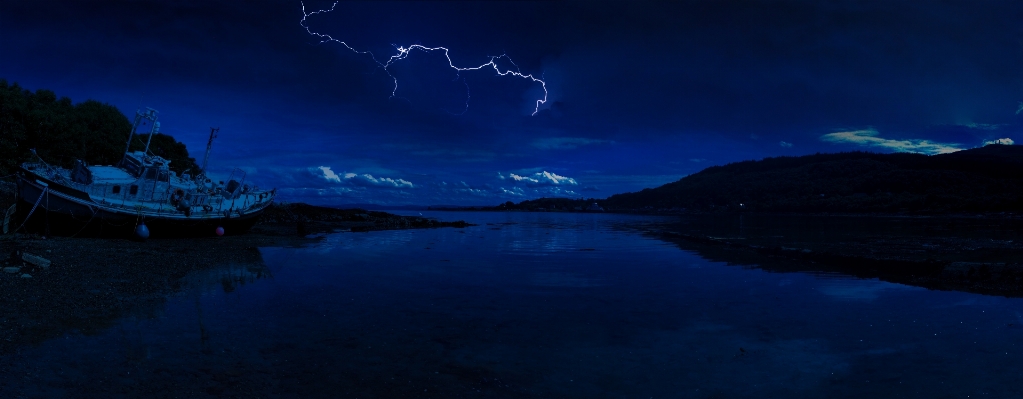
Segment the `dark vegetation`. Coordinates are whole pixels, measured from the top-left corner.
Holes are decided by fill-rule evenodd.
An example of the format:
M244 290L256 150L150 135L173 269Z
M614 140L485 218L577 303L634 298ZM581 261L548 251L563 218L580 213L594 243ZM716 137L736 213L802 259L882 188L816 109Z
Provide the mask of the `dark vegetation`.
M604 201L596 199L548 198L538 198L540 199L527 200L517 203L509 201L494 207L483 206L475 207L449 206L432 206L428 209L437 210L456 210L463 211L470 210L493 211L564 211L571 212L590 211L593 204Z
M260 222L253 232L258 234L279 235L291 235L296 233L300 236L318 233L349 230L355 232L415 228L460 227L474 226L463 221L443 222L434 219L415 216L401 216L388 213L355 208L347 209L339 209L309 205L302 203L285 203L277 202L266 209L260 216Z
M712 167L663 186L632 193L613 195L600 203L611 210L692 210L696 211L735 210L782 212L905 213L992 212L1023 211L1023 146L989 145L985 147L932 156L905 153L883 154L860 152L769 158L758 161L747 161Z
M36 159L29 150L35 149L40 157L48 163L70 167L77 158L94 165L111 165L117 163L123 155L131 126L131 121L114 106L89 99L75 105L69 97L59 97L50 90L38 90L34 92L21 88L17 83L10 83L0 78L0 176L11 175L19 164ZM150 147L151 152L169 159L173 170L178 173L197 168L194 159L189 157L186 147L168 135L158 134L153 137ZM143 149L148 135L141 135L134 138L131 149L138 150Z

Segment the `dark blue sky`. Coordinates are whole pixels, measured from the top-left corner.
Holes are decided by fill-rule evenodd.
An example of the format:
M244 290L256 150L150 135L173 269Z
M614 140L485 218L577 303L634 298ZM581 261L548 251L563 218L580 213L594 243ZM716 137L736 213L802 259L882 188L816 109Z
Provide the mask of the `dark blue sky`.
M455 67L474 67L505 53L516 65L501 60L497 65L544 79L549 99L534 116L535 101L544 97L543 86L527 79L497 75L493 69L455 73L442 52L414 51L384 69L370 57L306 33L301 2L77 2L4 1L0 6L0 77L31 90L47 88L78 103L91 98L114 105L130 116L139 105L159 109L164 132L175 136L200 158L210 126L221 127L210 164L214 173L241 166L259 186L279 187L282 199L324 204L493 204L545 196L598 197L665 184L713 165L765 157L859 150L937 153L982 146L985 141L1019 138L1023 114L1023 4L1016 1L874 1L472 2L339 2L333 11L305 18L310 31L329 35L384 62L402 46L447 47ZM305 12L331 8L332 2L305 2Z

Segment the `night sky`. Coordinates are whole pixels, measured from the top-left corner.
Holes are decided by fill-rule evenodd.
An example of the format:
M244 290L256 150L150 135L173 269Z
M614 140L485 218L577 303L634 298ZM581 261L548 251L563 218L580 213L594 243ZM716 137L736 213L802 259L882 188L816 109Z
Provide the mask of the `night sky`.
M163 131L186 144L194 157L201 158L210 127L221 127L210 161L213 175L241 166L260 187L278 187L281 200L326 204L440 204L485 205L543 197L600 197L665 184L713 165L767 157L846 151L942 153L981 146L987 141L1020 139L1023 111L1023 1L896 1L496 2L339 2L331 12L303 16L332 6L333 2L274 2L78 2L4 1L0 5L0 77L28 89L49 89L78 103L90 98L114 105L130 117L139 106L159 109ZM546 83L546 102L533 112L545 86L526 78L498 75L493 68L460 72L451 68L443 52L415 50L384 68L380 64L412 45L447 48L455 67L476 67L501 54L496 67L532 75ZM343 41L362 54L308 33L307 29Z

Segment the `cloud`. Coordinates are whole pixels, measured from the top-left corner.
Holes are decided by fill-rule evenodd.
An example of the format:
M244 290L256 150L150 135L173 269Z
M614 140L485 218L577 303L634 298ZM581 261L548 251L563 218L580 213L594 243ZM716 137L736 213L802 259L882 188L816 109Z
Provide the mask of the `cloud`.
M542 150L563 149L574 149L581 146L597 144L611 143L611 141L606 140L572 137L552 137L536 139L532 142L532 146Z
M322 172L325 179L329 181L337 182L341 182L340 177L333 172L330 167L320 166L319 168Z
M779 144L780 146L785 148L789 148L793 147L793 144L784 141L780 141Z
M838 132L821 135L820 140L840 144L845 143L873 147L879 147L899 152L923 153L928 155L950 153L962 150L959 144L949 143L939 143L926 140L918 140L914 139L902 140L896 140L881 138L876 130L871 128L858 130Z
M1004 124L994 124L972 123L968 123L970 124L961 125L971 129L982 130L997 130L1007 125Z
M498 194L519 197L533 198L544 197L569 197L574 198L580 196L579 192L573 190L579 184L574 178L559 175L544 170L528 175L519 175L512 172L506 176L498 172L498 178L502 180L508 181L516 185L509 188L503 187L498 187ZM580 191L591 191L598 189L592 186L587 186Z
M521 176L510 172L507 177L499 173L499 178L503 180L510 180L517 183L523 183L529 186L548 186L571 185L576 185L578 184L575 179L568 177L562 176L546 171L541 171L528 176Z
M1014 141L1010 138L1000 138L995 140L985 141L983 145L985 146L993 144L1008 145L1014 145Z
M521 197L525 195L525 194L522 188L518 187L513 187L510 189L506 189L502 187L501 186L500 190L502 194L516 196Z
M361 186L390 187L399 188L415 188L412 182L402 179L397 179L382 177L378 178L368 174L344 173L343 175L339 175L332 171L329 166L318 166L321 174L320 177L329 182L340 183L346 183Z

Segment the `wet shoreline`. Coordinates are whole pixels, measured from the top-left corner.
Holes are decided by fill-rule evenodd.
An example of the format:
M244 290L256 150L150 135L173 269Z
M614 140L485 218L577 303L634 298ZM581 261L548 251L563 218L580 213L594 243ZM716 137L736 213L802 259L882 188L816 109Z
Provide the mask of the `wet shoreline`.
M643 231L646 235L676 244L680 249L693 251L710 260L780 272L835 273L861 278L875 278L885 281L940 290L951 290L1010 297L1023 297L1023 221L1013 218L971 217L925 217L801 215L740 215L728 221L709 222L698 218L648 228Z
M150 314L161 308L168 298L188 286L198 284L228 291L248 280L269 277L258 247L295 247L315 244L332 232L363 232L383 230L472 226L464 222L443 222L431 219L357 210L340 210L292 204L264 215L264 219L246 234L212 237L136 240L112 238L50 237L34 234L0 235L0 291L8 294L0 297L0 305L5 311L0 320L0 354L9 353L24 345L37 343L72 332L88 333L103 330L128 314Z
M1017 355L1018 301L959 293L933 292L827 273L832 266L747 250L718 241L777 247L784 251L821 251L832 242L867 238L858 245L869 245L878 233L901 237L919 236L918 225L903 228L867 223L863 232L829 219L823 227L783 220L708 220L709 225L672 219L592 215L508 215L452 215L479 223L475 228L297 236L297 222L268 222L246 236L147 241L40 238L25 241L53 259L50 270L28 280L0 275L10 311L0 315L0 390L27 397L60 396L72 392L85 396L270 397L342 396L519 397L669 396L698 388L717 396L856 397L883 391L932 396L941 389L969 393L978 385L1008 397L1018 389L1011 383L1018 370L1005 349ZM711 244L682 239L678 247L663 240L672 232L709 237ZM317 242L314 248L249 247L263 239L281 244ZM960 226L928 236L931 240L988 228L981 226ZM934 387L933 375L957 374L946 386ZM906 247L890 253L909 258L920 255ZM79 248L91 242L107 243L97 249ZM974 353L964 359L945 353ZM91 261L106 256L117 261Z

